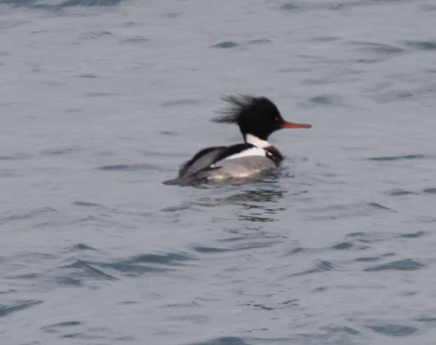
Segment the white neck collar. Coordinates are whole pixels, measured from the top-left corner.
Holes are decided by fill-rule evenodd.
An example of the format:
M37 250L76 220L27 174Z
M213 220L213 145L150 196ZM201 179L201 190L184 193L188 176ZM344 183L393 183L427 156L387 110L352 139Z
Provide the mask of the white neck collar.
M260 139L257 137L251 134L245 134L245 142L261 148L265 148L272 145L268 142L268 141Z

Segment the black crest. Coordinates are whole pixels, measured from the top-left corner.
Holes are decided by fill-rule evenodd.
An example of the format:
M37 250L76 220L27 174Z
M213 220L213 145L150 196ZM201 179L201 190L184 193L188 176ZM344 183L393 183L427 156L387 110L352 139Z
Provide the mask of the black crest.
M267 140L268 136L274 131L280 129L284 122L275 104L267 98L263 97L255 97L248 95L240 95L236 96L228 96L221 98L231 105L226 109L219 112L222 116L214 117L211 121L219 123L235 123L239 125L242 134L244 135L248 133L252 134L263 140Z
M253 106L257 102L255 101L263 98L258 98L248 95L241 95L237 96L223 96L221 99L231 105L226 109L217 112L222 115L211 119L212 122L221 123L238 123L243 112L245 110Z
M247 112L253 111L255 109L262 112L267 113L274 113L274 115L279 114L278 110L274 103L265 97L256 97L249 95L239 95L237 96L225 96L220 99L230 104L228 108L217 112L222 115L215 118L214 117L211 121L219 123L238 123L242 116Z

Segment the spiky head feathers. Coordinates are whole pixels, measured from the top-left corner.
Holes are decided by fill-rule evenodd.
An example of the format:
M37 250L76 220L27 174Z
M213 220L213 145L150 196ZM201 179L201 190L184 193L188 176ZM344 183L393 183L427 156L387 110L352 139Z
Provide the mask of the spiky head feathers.
M226 110L219 112L223 115L212 119L213 122L222 123L236 123L238 124L243 135L252 134L263 140L267 140L269 135L276 130L280 129L282 124L285 123L278 109L274 103L265 97L256 97L245 95L241 95L237 96L228 96L221 98L225 101L229 103L230 107Z

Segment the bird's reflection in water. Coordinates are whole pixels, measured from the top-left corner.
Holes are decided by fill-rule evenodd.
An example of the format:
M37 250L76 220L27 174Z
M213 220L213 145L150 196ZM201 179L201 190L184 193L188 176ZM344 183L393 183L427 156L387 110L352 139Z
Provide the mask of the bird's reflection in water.
M287 172L281 169L275 169L274 171L257 179L248 184L226 186L223 188L217 188L214 186L207 187L215 194L213 196L203 197L192 202L193 205L205 207L220 207L233 206L232 209L236 210L237 219L241 221L255 222L259 223L272 222L276 219L272 216L286 209L278 202L287 194L283 187L278 183L280 178ZM227 212L214 219L225 219L234 218L235 213L226 211Z

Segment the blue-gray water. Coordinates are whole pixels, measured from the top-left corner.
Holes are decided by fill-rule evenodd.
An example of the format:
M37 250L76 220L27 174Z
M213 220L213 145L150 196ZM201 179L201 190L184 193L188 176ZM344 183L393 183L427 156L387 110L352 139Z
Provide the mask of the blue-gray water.
M436 5L433 0L254 1L24 0L4 0L0 2L0 193L0 343L9 345L122 344L204 345L325 344L435 344L436 335L436 129ZM281 168L257 183L225 187L185 188L164 186L160 182L175 176L179 165L202 147L241 142L237 127L208 122L223 105L220 96L240 93L267 96L277 104L286 120L313 124L311 130L282 130L269 139L287 156Z

